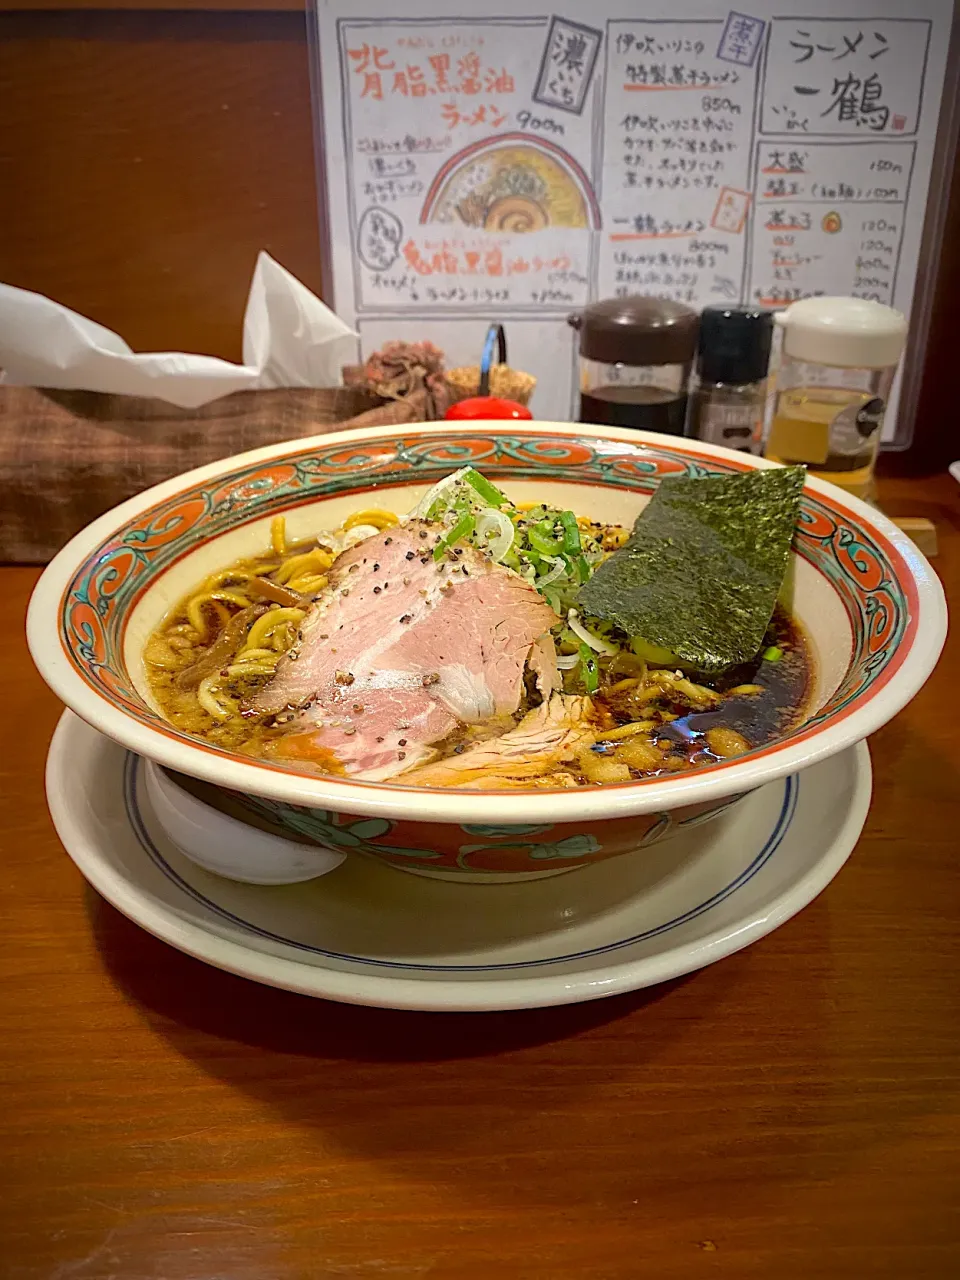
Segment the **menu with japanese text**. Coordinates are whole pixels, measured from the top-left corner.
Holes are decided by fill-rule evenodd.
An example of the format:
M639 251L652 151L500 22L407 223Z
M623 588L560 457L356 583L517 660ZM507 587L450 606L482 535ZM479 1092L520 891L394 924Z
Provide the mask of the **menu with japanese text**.
M510 363L537 376L536 417L567 419L576 406L576 341L567 319L592 300L628 294L655 294L688 303L750 302L774 309L815 294L851 294L912 310L953 12L950 0L751 0L742 13L716 1L638 4L615 0L573 5L545 15L523 0L504 0L479 17L451 0L409 3L318 1L315 12L334 307L360 334L364 355L391 339L432 340L446 352L448 365L477 364L487 326L495 319L506 325Z

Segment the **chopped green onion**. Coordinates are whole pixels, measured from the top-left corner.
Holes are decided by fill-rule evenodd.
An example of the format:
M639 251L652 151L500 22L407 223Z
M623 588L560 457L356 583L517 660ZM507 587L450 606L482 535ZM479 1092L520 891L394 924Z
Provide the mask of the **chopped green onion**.
M517 511L506 494L473 467L465 467L438 482L415 509L415 514L444 523L448 530L433 549L434 560L439 562L454 544L465 539L519 575L538 590L556 612L562 616L571 607L577 588L589 580L603 553L593 536L582 531L572 510L559 511L542 503L524 512Z
M595 693L599 686L599 670L595 655L588 645L580 641L579 647L581 660L581 669L585 687L588 693Z
M776 663L780 661L783 655L783 651L779 646L773 645L764 650L762 657L763 660L770 663Z
M446 551L462 539L470 536L474 529L476 523L475 518L471 513L463 514L450 531L442 538L433 551L433 558L436 562L443 558Z
M528 529L528 538L531 545L542 555L555 556L564 551L564 536L557 537L554 532L555 520L549 519L540 522Z
M581 545L580 530L576 517L572 511L567 510L560 513L559 520L564 532L563 541L563 550L568 553L577 554L581 552Z
M490 505L499 508L509 501L503 492L473 468L469 468L464 471L463 479Z

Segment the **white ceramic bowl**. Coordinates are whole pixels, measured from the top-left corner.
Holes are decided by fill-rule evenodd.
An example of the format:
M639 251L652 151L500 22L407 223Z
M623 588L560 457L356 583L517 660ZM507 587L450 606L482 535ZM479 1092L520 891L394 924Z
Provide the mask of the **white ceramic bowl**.
M877 511L814 479L807 481L793 559L793 610L811 641L816 674L809 718L784 738L739 758L674 777L575 790L497 793L447 791L310 776L288 768L220 751L180 733L164 722L152 705L142 659L143 643L172 604L206 574L267 546L270 517L282 512L295 539L334 525L370 500L403 513L441 476L469 460L519 500L542 499L603 520L631 523L663 475L725 473L773 464L702 443L610 428L548 423L475 423L457 427L444 423L368 429L275 445L202 468L149 490L101 517L72 540L46 569L31 601L27 632L34 661L51 687L81 718L148 759L231 792L233 801L332 850L373 854L405 869L460 878L544 875L618 854L710 816L758 786L833 755L867 736L895 715L925 682L939 655L946 632L946 608L939 580L911 541Z

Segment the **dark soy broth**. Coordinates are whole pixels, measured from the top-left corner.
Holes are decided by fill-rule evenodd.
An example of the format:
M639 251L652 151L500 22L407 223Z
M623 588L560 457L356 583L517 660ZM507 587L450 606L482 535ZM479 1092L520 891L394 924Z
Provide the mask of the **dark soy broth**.
M773 741L795 726L810 694L812 671L808 652L796 622L778 605L764 647L775 645L782 650L782 656L775 663L759 657L753 662L731 670L713 682L713 687L722 693L756 683L763 687L763 694L740 695L733 693L714 711L689 713L662 728L661 734L689 750L698 743L711 728L722 727L739 732L754 748Z
M580 421L658 432L681 437L684 433L688 398L654 386L609 385L594 388L591 392L581 392L580 405Z

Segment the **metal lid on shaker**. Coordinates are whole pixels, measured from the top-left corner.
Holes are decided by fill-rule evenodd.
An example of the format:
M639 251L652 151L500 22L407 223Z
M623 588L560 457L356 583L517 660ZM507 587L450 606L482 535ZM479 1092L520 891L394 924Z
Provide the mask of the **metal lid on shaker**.
M715 304L703 308L700 323L697 370L703 382L740 385L761 382L768 374L774 319L773 312L747 305L731 305Z
M580 331L580 356L603 363L635 366L683 364L691 362L695 353L699 321L698 314L690 308L673 300L642 296L628 296L594 303L570 319L570 323Z
M907 331L907 322L903 314L879 302L846 296L819 296L797 301L778 314L775 321L783 330L783 353L797 360L847 368L884 368L896 365L902 353Z

